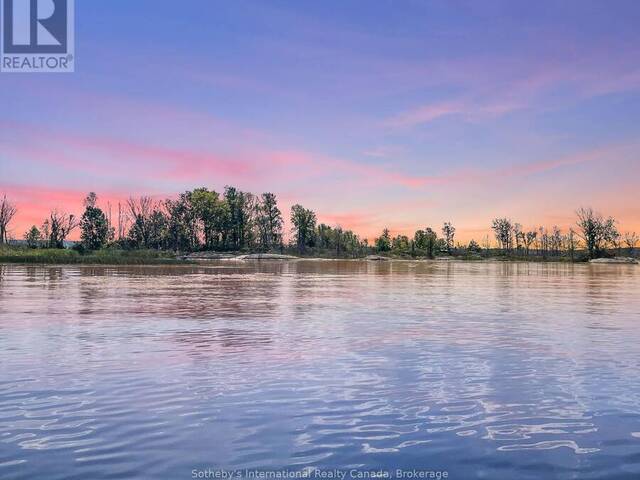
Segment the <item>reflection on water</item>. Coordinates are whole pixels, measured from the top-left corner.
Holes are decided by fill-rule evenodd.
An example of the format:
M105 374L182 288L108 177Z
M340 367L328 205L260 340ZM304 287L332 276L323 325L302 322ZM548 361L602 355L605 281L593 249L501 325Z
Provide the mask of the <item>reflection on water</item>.
M635 478L640 474L640 270L637 266L504 263L389 263L300 261L295 263L217 264L183 267L72 267L0 266L0 478L191 478L192 468L360 467L448 470L452 478Z

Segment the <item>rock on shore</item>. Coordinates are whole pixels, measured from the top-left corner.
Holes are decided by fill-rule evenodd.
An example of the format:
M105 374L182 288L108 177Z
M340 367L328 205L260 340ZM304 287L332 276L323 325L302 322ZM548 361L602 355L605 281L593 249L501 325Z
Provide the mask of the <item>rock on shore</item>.
M234 258L237 260L296 260L300 258L289 255L277 254L259 253L257 254L251 254L241 255Z
M386 261L391 260L387 257L386 257L375 255L367 255L369 256L365 257L365 260L370 261Z
M209 260L233 260L231 261L240 260L238 261L247 260L297 260L298 257L287 255L263 253L238 255L236 254L213 252L196 252L181 257L185 260L192 260L196 261Z
M614 258L603 258L593 259L589 261L589 263L600 264L637 264L639 263L637 259L629 257L618 257Z

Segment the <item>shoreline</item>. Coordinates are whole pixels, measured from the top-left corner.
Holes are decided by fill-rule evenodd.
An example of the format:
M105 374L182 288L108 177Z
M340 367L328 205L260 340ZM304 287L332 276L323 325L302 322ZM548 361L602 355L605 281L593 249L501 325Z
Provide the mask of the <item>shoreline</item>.
M575 258L552 256L548 257L536 256L524 257L520 256L490 255L444 255L433 258L370 254L365 256L354 258L315 255L311 251L309 256L274 253L206 252L179 253L153 250L100 250L88 253L82 253L69 249L44 249L0 248L0 264L47 265L78 265L135 266L154 265L165 266L188 265L206 265L214 262L221 263L234 263L257 262L282 263L308 261L323 262L362 262L381 264L392 262L399 263L441 263L458 262L481 263L491 262L502 263L550 263L612 265L629 265L638 264L637 258L627 257L615 257L587 260L584 254Z
M11 258L0 256L0 266L7 265L38 266L84 266L107 267L112 266L123 267L168 266L172 267L185 266L206 266L214 264L275 263L320 262L326 263L333 262L350 262L369 263L374 265L395 263L424 264L471 263L481 264L486 263L519 264L525 263L538 264L589 265L600 266L629 266L638 265L639 261L611 261L607 262L571 261L559 259L544 259L501 258L493 257L477 259L461 258L443 259L411 258L388 258L384 260L373 260L365 258L354 258L298 257L287 259L261 258L241 258L241 256L231 258L203 259L198 260L177 258L153 259L98 259L91 257L77 259L51 260L19 257Z

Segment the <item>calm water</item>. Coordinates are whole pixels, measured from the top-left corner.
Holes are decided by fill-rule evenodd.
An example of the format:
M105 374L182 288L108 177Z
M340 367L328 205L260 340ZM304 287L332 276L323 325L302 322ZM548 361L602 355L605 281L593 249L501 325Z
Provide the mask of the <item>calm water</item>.
M41 267L0 265L0 479L192 478L193 468L342 468L447 470L450 478L639 478L640 469L640 267L542 264L306 262L286 264L215 264L205 267Z

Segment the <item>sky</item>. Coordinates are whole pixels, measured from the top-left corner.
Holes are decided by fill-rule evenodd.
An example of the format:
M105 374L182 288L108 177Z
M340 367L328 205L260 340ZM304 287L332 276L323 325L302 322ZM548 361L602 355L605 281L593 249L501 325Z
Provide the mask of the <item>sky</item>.
M395 234L412 234L417 229L452 221L460 241L483 240L494 217L509 217L530 229L539 225L569 227L575 224L575 209L585 205L617 218L622 231L640 230L640 1L435 1L411 0L235 1L76 0L76 72L65 74L0 74L0 188L20 209L10 232L19 239L31 224L39 225L52 207L80 214L85 193L95 190L103 207L140 194L163 198L203 185L221 192L227 184L256 193L274 192L286 217L291 204L299 203L317 212L320 221L350 229L371 240L386 226Z

